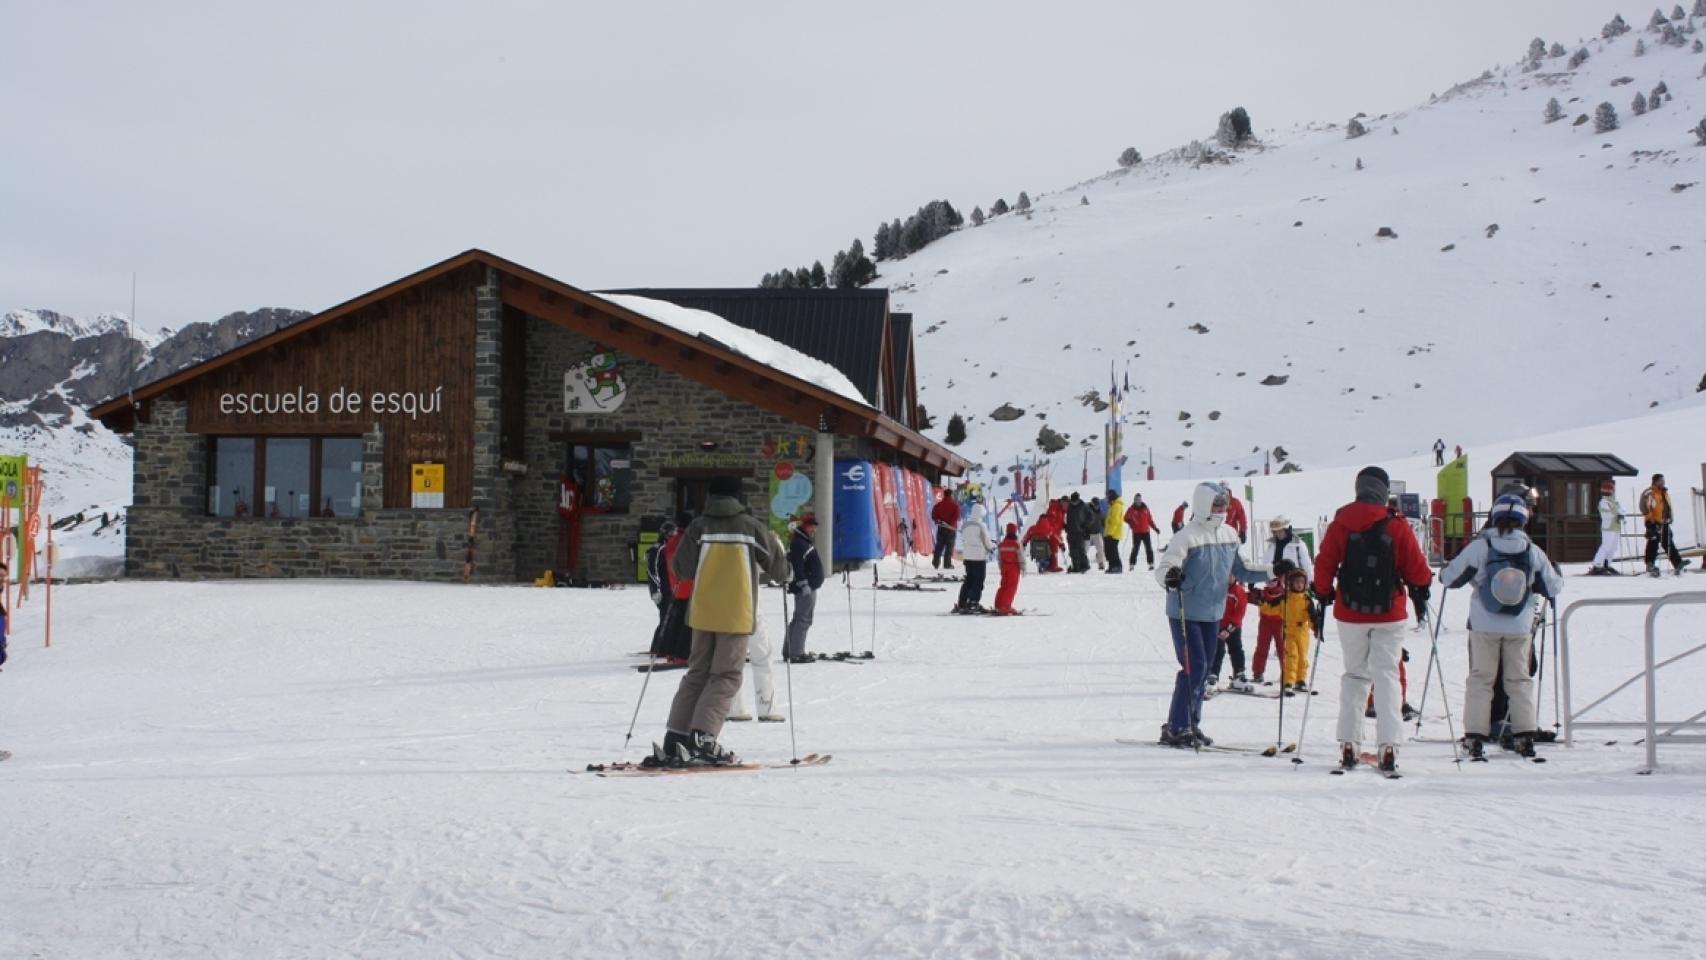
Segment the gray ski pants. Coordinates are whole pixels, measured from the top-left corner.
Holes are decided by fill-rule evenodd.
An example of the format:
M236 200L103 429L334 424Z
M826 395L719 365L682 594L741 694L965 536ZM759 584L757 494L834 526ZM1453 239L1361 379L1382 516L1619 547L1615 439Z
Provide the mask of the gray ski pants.
M803 586L794 598L790 621L786 626L786 637L784 647L784 656L790 658L804 655L806 651L806 637L813 623L815 608L816 592L808 586Z
M740 686L750 635L719 633L693 630L687 670L673 700L667 724L669 731L686 735L696 729L718 738Z

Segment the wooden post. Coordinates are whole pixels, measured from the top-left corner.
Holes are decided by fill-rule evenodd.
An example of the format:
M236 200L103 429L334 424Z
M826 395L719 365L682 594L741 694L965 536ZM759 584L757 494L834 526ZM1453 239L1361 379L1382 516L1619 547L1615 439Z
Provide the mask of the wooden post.
M51 617L52 607L51 603L54 550L52 534L53 526L52 514L48 514L45 544L44 548L46 577L45 588L44 617L44 647L51 648Z

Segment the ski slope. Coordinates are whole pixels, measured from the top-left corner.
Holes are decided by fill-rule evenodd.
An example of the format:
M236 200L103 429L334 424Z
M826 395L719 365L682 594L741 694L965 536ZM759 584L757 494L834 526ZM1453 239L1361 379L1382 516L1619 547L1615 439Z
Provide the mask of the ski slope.
M1640 29L1611 41L1585 41L1591 59L1574 71L1559 57L1526 74L1514 63L1420 105L1368 104L1367 135L1347 140L1344 118L1286 130L1257 130L1264 144L1200 165L1169 145L1139 143L1143 164L1038 193L1029 217L1011 213L957 231L904 260L880 263L880 283L895 289L895 307L918 317L919 394L941 438L955 412L968 420L962 455L995 467L1034 454L1043 425L1065 434L1070 446L1054 460L1077 471L1085 444L1097 465L1105 416L1089 403L1128 381L1126 451L1139 471L1150 453L1165 479L1201 470L1257 474L1277 446L1305 470L1426 452L1437 436L1466 446L1628 417L1691 397L1706 375L1706 343L1685 290L1706 270L1706 153L1689 129L1706 114L1706 55L1661 45ZM1572 121L1612 102L1623 126L1605 135ZM1662 108L1634 117L1629 101L1663 81L1672 93ZM1566 117L1548 125L1541 112L1550 97L1558 97ZM1009 423L990 418L1005 403L1026 412ZM1513 57L1529 38L1512 37Z

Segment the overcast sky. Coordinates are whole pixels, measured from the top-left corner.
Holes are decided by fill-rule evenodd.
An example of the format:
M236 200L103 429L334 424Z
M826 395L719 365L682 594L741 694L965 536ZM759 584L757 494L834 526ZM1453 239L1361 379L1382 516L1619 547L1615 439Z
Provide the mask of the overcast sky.
M0 3L0 310L42 306L81 316L128 310L131 272L139 276L138 324L154 329L270 305L319 310L478 245L582 287L754 284L764 271L829 259L858 235L869 248L875 225L943 197L962 209L1069 185L1110 168L1125 145L1152 154L1211 133L1221 111L1243 104L1260 130L1408 108L1488 67L1517 60L1535 35L1572 46L1620 10L1638 26L1651 11L1603 0L1427 0L1423 2L1129 0L1125 2L601 3L540 2Z

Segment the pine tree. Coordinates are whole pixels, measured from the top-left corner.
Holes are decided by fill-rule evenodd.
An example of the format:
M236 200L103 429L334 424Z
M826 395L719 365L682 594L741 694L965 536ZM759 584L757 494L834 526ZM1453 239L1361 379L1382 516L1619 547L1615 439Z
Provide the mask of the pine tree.
M1574 69L1578 67L1589 59L1589 55L1585 47L1581 47L1567 60L1569 68Z
M1687 15L1680 4L1676 4L1673 8L1670 19L1674 21L1686 20Z
M1648 30L1657 32L1668 20L1660 9L1655 8L1648 25Z
M1698 54L1706 51L1706 43L1703 43L1701 39L1694 39L1691 49L1693 53Z
M951 446L957 446L964 442L967 438L966 424L960 414L956 413L951 416L946 429L945 442Z
M1346 126L1346 135L1347 139L1355 139L1364 136L1367 132L1365 127L1357 117L1353 117L1348 122Z
M1602 102L1596 109L1594 117L1594 124L1596 133L1608 133L1618 129L1618 119L1614 107L1608 102Z
M1547 50L1547 45L1543 39L1536 37L1531 42L1529 46L1526 58L1530 63L1536 63L1542 59L1545 55Z
M777 274L776 281L777 288L782 289L794 289L798 286L795 275L791 270L785 268Z
M915 409L916 411L916 429L922 431L934 428L934 420L929 413L923 404L918 404Z
M980 206L975 206L971 216L971 221L974 227L981 226L985 220L985 216Z
M1120 154L1118 158L1119 166L1123 168L1130 168L1141 164L1141 156L1135 147L1127 147ZM1706 2L1706 0L1701 0L1701 2Z
M1647 99L1645 95L1638 91L1632 101L1631 108L1634 115L1639 116L1644 115L1647 111Z
M1706 117L1703 118L1692 131L1697 136L1698 146L1706 147Z
M1628 32L1631 29L1619 13L1602 28L1602 38L1608 40Z
M901 220L897 217L892 221L890 226L891 256L900 255L900 247L903 228Z
M1706 17L1706 0L1696 0L1692 11L1692 15L1698 17Z
M1236 148L1237 138L1234 129L1230 112L1220 115L1217 127L1216 142L1221 146L1228 149Z
M998 216L1009 212L1009 208L1004 198L998 198L991 207L991 216Z
M1646 47L1643 39L1638 38L1635 44L1633 52L1634 56L1640 57L1645 55L1646 51Z
M880 261L891 258L894 254L893 245L893 240L888 223L884 221L879 224L874 237L873 252L875 259Z
M1089 205L1089 201L1087 195L1081 195L1080 205Z
M1567 51L1561 43L1555 41L1551 46L1549 53L1549 57L1554 58L1562 57L1567 55ZM1706 3L1706 0L1701 1Z
M1253 139L1253 130L1251 120L1246 109L1240 106L1234 108L1230 113L1235 141L1235 145L1241 145Z
M1546 123L1551 123L1561 118L1563 114L1559 101L1555 97L1550 99L1546 105L1544 112L1544 118Z
M1354 169L1357 171L1361 171L1365 168L1362 160L1359 156L1355 161L1355 165Z
M821 289L827 286L827 277L825 269L820 260L815 260L810 271L811 287Z
M1015 209L1020 212L1024 212L1030 210L1032 204L1030 199L1025 191L1021 191L1019 195Z
M1668 92L1662 81L1652 92L1648 98L1647 106L1651 109L1659 109L1662 105L1668 94Z
M847 281L851 286L860 287L870 283L876 276L876 269L874 264L865 254L861 239L855 238L847 251Z
M851 285L848 279L848 266L846 250L842 250L835 253L832 259L832 263L827 280L830 286L839 289L850 287Z

